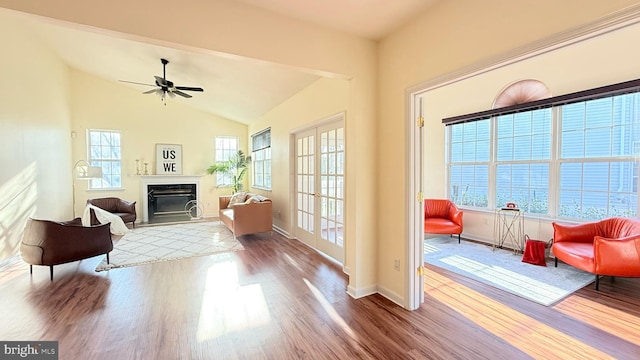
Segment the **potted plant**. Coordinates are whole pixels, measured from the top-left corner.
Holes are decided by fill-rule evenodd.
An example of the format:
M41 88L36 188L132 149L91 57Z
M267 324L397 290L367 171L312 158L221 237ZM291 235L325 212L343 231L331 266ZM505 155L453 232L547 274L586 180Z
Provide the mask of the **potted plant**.
M233 193L237 192L243 188L242 181L251 160L250 156L246 156L242 150L238 150L237 154L233 154L227 161L213 164L206 170L208 174L220 173L231 177Z

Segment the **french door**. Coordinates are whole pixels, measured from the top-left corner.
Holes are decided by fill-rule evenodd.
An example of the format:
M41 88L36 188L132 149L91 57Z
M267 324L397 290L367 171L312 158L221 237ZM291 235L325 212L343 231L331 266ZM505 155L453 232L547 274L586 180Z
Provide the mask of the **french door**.
M338 121L295 134L296 213L295 220L295 229L296 237L300 240L342 263L344 259L344 180L345 142L343 121Z

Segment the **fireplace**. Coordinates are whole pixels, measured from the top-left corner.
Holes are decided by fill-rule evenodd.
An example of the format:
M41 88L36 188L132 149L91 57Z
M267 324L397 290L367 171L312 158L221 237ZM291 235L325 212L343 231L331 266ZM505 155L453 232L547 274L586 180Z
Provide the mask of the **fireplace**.
M142 188L143 196L142 207L143 217L142 221L148 223L158 223L188 221L202 214L197 214L194 205L199 199L199 177L193 176L176 176L150 175L148 176L142 176Z
M188 211L188 204L192 201L197 199L195 184L166 184L164 185L147 185L148 207L148 222L151 223L181 221L186 221L196 216Z

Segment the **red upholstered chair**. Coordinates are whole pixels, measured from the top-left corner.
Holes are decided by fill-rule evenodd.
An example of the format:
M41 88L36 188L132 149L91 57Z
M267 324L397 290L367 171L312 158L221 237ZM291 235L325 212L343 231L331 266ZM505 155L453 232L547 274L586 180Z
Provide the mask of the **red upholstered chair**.
M462 231L463 231L463 211L458 209L454 203L447 199L424 199L424 232L432 234L457 234L459 243Z
M640 277L640 220L631 218L616 217L599 221L574 225L565 225L553 222L554 232L552 250L555 260L556 267L558 259L581 270L595 274L595 289L598 290L599 276Z

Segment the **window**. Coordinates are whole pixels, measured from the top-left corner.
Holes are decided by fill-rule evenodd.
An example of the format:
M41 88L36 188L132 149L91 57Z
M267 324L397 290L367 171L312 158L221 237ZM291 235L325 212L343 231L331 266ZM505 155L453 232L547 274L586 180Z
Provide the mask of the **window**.
M500 116L496 120L496 157L495 161L496 197L495 206L502 206L508 202L515 202L525 212L547 214L548 198L549 172L551 153L551 121L552 117L551 108Z
M450 165L449 169L451 198L456 204L480 207L488 207L488 181L490 153L490 120L481 121L464 123L459 126L452 126L450 130Z
M271 184L271 135L270 128L268 128L251 136L252 140L252 167L253 181L252 186L256 188L270 190L272 185Z
M638 207L637 178L634 180L635 162L633 156L633 140L640 136L640 95L636 93L587 101L563 106L561 110L560 128L561 142L559 160L559 215L563 217L597 220L607 217L618 216L636 216Z
M594 220L615 216L635 217L638 213L638 140L640 136L640 93L626 93L621 95L609 96L496 116L484 120L458 123L448 126L449 153L447 161L449 170L450 197L456 204L484 208L502 207L506 202L514 202L527 212L562 218ZM482 201L485 196L490 201Z
M89 186L90 189L117 189L122 188L121 153L121 136L119 131L107 130L88 130L89 163L93 166L102 168L102 179L91 179Z
M233 155L237 154L238 150L238 142L239 142L237 137L216 137L215 158L217 163L223 163L229 160ZM232 186L233 184L232 174L228 173L216 172L216 185L219 187Z

